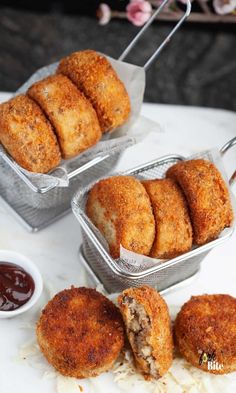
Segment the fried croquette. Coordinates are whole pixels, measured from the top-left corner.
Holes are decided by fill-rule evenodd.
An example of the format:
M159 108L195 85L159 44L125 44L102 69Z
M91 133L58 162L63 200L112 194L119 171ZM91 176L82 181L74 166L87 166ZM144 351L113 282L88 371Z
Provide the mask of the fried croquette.
M24 95L19 95L0 105L0 141L6 150L21 167L31 172L46 173L53 169L60 163L61 155L58 143L51 126L38 105L28 97Z
M172 258L190 250L192 246L192 229L185 198L179 186L171 179L159 179L155 180L147 180L142 182L150 198L156 223L156 235L150 254L151 257L160 258Z
M102 131L103 132L110 131L115 128L122 125L128 118L131 110L130 105L130 100L128 94L124 85L118 77L112 66L104 56L92 50L85 50L83 51L75 52L61 60L58 68L58 72L63 74L70 78L75 84L85 95L90 101L96 110Z
M176 164L167 171L167 176L175 180L182 189L186 197L188 203L189 211L193 228L193 240L196 245L201 245L215 239L225 227L229 227L231 225L233 218L233 212L231 204L229 192L225 182L215 165L209 161L202 159L194 159L196 160L183 161Z
M59 142L63 158L68 159L74 157L98 142L102 134L96 113L91 104L70 80L66 76L60 75L54 75L46 78L32 85L28 91L28 95L39 104L48 117L54 128Z
M122 317L118 308L108 299L94 289L81 287L83 288L73 288L61 291L50 301L43 310L37 325L37 337L40 348L50 364L63 375L72 377L81 378L93 377L110 369L117 358L124 344L124 330Z
M129 250L140 254L149 255L155 236L155 223L150 201L147 193L140 181L130 176L114 176L100 181L93 186L88 195L86 207L86 212L88 216L93 223L100 231L106 239L109 246L111 257L118 258L120 254L120 245Z
M159 378L165 374L171 366L173 358L173 343L170 319L167 305L164 300L155 289L147 286L136 288L131 288L124 291L118 298L118 302L124 321L128 338L133 352L136 366L143 374L146 379Z
M182 307L176 318L174 329L175 339L180 354L189 362L196 367L214 374L223 374L236 371L236 298L226 295L203 295L201 296L194 296L186 303Z

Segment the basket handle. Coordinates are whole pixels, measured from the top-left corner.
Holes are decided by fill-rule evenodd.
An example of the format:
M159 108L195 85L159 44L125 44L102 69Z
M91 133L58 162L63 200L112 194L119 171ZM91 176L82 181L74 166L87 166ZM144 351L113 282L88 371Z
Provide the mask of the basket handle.
M220 150L221 157L222 156L224 156L226 152L228 152L232 147L236 145L236 137L233 138L224 145ZM236 180L236 169L230 178L229 181L230 186L234 185L233 184Z
M186 19L189 15L191 11L191 4L190 0L186 0L186 9L182 17L163 41L158 47L151 57L146 62L143 67L146 71L148 69L153 62L159 55L162 50L167 44L175 33ZM164 7L170 0L164 0L163 2L157 9L149 19L143 27L134 38L123 52L119 58L118 60L123 61L127 56L133 48L134 48L138 41L145 32L155 19L157 15L159 15Z

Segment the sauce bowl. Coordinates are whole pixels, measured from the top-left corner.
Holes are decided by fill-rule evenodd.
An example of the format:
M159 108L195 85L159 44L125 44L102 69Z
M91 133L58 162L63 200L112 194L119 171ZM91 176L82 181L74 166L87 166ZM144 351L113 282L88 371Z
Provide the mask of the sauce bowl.
M0 318L10 318L18 315L23 313L31 308L38 300L42 292L43 287L43 283L41 275L38 269L34 263L30 259L23 255L17 252L8 250L0 250L0 263L5 262L12 263L18 265L22 268L28 273L30 274L34 282L35 286L34 292L28 301L20 307L14 310L8 311L0 311Z

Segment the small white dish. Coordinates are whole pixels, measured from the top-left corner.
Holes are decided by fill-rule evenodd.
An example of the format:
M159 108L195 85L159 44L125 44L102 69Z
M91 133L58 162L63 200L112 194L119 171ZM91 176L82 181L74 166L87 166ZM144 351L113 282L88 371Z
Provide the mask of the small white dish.
M23 313L31 308L38 300L42 292L43 287L43 283L41 275L38 269L34 263L28 258L20 253L8 250L0 250L0 262L7 262L12 263L18 265L23 268L26 272L30 274L34 282L35 286L34 292L30 299L23 305L15 310L9 311L0 311L0 318L10 318Z

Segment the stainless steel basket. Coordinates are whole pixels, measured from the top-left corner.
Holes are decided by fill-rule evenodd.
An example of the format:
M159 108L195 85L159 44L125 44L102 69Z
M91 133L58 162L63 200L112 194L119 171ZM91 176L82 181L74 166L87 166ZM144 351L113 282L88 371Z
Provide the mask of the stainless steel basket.
M116 168L115 166L121 155L123 150L135 143L135 139L131 137L124 141L120 137L119 142L107 151L99 151L89 160L85 153L75 159L63 162L61 167L59 167L50 173L50 182L43 183L40 179L40 175L34 176L21 168L15 162L0 145L0 196L6 204L10 207L14 214L26 227L29 231L36 231L48 225L62 216L70 210L71 199L78 187L84 187L92 181L106 175ZM187 0L186 9L178 22L144 65L142 69L147 70L170 40L170 39L189 15L191 8L190 0ZM160 7L154 12L152 16L131 42L119 58L122 62L127 56L147 29L169 0L164 0ZM57 64L56 63L38 70L36 81L55 72ZM15 93L18 94L25 93L30 85L35 81L35 74ZM57 177L63 178L63 170L66 175L67 183L62 187Z
M96 179L109 173L114 170L119 160L122 153L120 151L107 157L107 159L103 161L72 178L68 187L64 188L53 188L44 193L39 193L32 191L30 187L22 181L20 177L16 174L14 170L7 165L0 157L0 196L2 200L15 216L23 225L28 231L35 232L42 229L63 216L71 210L71 200L78 187L85 186Z
M217 239L199 247L193 249L189 252L175 258L167 260L160 264L149 267L146 265L137 267L121 259L114 259L110 256L103 238L84 212L88 191L92 185L84 190L79 190L72 200L72 209L82 228L83 245L82 246L82 254L90 269L103 285L108 292L118 292L128 287L134 286L149 285L154 287L161 291L191 277L199 270L201 262L210 251L213 248L227 240L232 234L234 229L234 225L230 228L226 228ZM144 179L163 178L168 168L179 161L186 159L179 155L169 155L122 173L125 175L133 175L139 178ZM219 167L219 163L214 161L212 151L208 151L197 155L200 157L213 161ZM223 147L220 152L222 155L233 146L236 144L236 137ZM235 174L231 178L230 182L234 180Z

